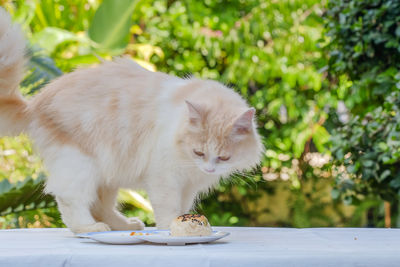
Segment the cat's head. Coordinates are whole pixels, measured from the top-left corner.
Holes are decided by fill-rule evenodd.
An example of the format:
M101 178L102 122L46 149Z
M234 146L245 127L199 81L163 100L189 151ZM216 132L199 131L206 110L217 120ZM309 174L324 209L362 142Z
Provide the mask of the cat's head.
M186 118L186 122L181 144L188 160L195 164L202 172L211 175L226 176L235 171L240 171L254 167L259 163L263 149L263 147L256 129L254 121L255 109L243 105L239 106L218 104L211 105L209 103L198 103L194 101L186 101L187 111Z

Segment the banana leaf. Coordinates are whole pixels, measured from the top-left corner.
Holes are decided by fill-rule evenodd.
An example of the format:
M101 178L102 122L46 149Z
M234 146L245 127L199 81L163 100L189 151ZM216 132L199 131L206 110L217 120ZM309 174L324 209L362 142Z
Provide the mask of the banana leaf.
M89 37L98 44L100 49L115 50L120 50L125 48L129 41L129 31L132 24L131 17L139 1L137 0L120 0L116 1L112 0L104 0L97 10L88 31Z

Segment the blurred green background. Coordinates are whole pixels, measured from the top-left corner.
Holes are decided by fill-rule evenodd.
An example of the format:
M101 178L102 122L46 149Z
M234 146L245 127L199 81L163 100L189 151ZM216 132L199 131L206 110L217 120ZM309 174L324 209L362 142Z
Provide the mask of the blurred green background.
M196 207L197 212L205 214L213 225L240 226L335 227L400 227L399 197L400 192L400 2L393 0L333 0L329 1L311 0L185 0L102 0L48 0L14 1L0 0L1 4L22 27L29 42L30 61L20 90L28 97L32 96L49 81L76 68L99 64L98 55L106 59L121 55L129 56L147 69L164 72L182 77L191 74L198 77L217 80L230 86L243 95L257 110L259 131L262 135L266 150L262 163L256 170L223 182ZM46 172L38 155L33 152L28 136L0 138L0 228L29 227L59 227L63 226L53 198L42 193ZM145 193L122 190L119 197L122 211L129 216L139 216L149 226L154 225L152 210Z

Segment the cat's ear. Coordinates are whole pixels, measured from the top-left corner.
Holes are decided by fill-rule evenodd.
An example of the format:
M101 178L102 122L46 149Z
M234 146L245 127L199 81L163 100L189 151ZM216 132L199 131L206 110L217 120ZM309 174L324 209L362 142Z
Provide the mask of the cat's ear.
M203 111L201 107L186 100L185 101L188 108L189 114L189 121L191 126L196 127L200 127L203 117Z
M238 117L234 122L233 127L232 125L231 138L235 141L239 141L243 139L249 134L253 131L253 121L255 112L255 108L250 108Z

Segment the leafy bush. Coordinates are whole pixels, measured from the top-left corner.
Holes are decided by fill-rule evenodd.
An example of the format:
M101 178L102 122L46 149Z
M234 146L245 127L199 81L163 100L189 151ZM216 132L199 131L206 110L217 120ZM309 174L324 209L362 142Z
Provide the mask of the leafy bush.
M385 200L395 203L398 199L400 194L400 92L394 92L386 98L383 106L377 108L362 118L358 116L353 117L347 124L334 133L332 139L336 161L346 166L348 174L344 172L338 173L337 184L339 191L348 202L352 202L355 197L357 201L360 195L367 196L378 196Z
M376 196L394 203L399 199L400 193L400 82L400 2L392 0L372 0L360 1L330 0L326 14L328 34L331 40L327 48L330 52L329 68L331 73L338 81L339 93L346 104L351 117L350 121L342 123L342 127L332 132L333 150L336 165L342 165L346 167L347 173L341 172L336 181L336 189L333 196L342 196L350 203L355 203L365 197Z

